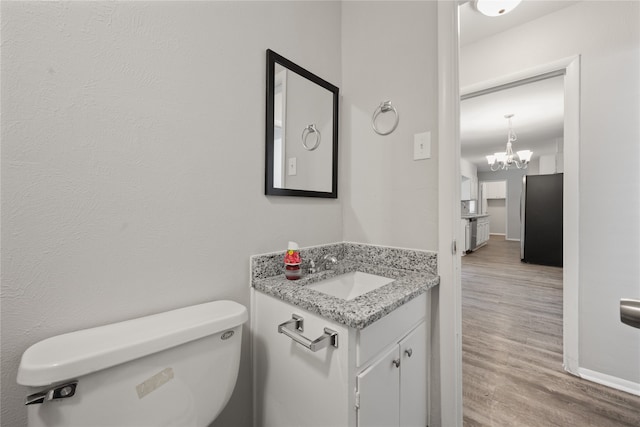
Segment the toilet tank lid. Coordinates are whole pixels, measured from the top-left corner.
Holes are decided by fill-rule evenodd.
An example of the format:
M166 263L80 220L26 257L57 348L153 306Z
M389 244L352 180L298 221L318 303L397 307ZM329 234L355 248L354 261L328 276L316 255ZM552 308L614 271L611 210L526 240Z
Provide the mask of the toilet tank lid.
M29 347L24 353L18 370L17 383L27 386L43 386L72 379L126 362L242 325L248 318L247 309L242 305L232 301L220 300L178 309L144 317L56 336L39 342Z

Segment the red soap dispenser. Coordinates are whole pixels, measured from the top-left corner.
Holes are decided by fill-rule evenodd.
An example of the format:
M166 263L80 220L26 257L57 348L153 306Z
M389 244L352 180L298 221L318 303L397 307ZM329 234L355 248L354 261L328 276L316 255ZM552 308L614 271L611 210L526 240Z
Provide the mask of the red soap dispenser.
M284 260L285 268L285 277L290 280L295 280L299 279L302 275L301 266L301 258L299 252L299 247L297 243L290 241L288 244L288 248L285 254Z

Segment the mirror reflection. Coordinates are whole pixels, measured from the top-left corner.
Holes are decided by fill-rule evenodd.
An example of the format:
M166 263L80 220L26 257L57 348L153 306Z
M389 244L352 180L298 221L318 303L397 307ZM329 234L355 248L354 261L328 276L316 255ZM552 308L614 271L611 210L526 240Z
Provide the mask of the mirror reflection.
M337 146L338 88L268 49L267 54L267 121L266 138L267 152L266 175L266 195L303 196L337 198Z

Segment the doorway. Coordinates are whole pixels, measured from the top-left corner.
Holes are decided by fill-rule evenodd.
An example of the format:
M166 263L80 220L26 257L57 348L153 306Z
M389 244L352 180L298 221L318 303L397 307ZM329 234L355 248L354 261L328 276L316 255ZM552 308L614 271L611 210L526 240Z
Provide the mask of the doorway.
M519 367L515 362L519 353L531 355L531 367L548 367L547 371L535 375L538 379L561 372L568 354L563 345L563 270L556 268L542 268L520 262L521 196L524 175L554 174L565 170L565 157L553 146L550 153L544 153L543 148L526 145L532 142L521 136L519 148L533 150L537 159L546 156L554 157L553 169L536 159L527 169L514 168L502 171L482 170L478 163L478 181L484 183L479 192L484 200L479 203L494 220L491 229L492 238L486 247L464 258L461 267L461 304L464 400L463 405L464 420L480 424L493 416L503 416L504 425L515 424L522 420L508 417L518 414L505 409L512 404L520 407L523 414L530 406L530 402L518 401L520 395L504 391L517 384L531 384L531 378L518 378ZM512 82L508 89L501 87L484 89L481 96L489 96L493 90L504 91L519 87L517 82ZM561 80L561 101L566 99L565 78L563 74L552 78ZM546 79L544 75L523 79L522 85L532 84L531 79ZM568 123L564 112L559 122L564 133ZM464 129L464 108L461 107L461 129ZM464 154L464 135L461 135L462 154ZM550 401L543 406L549 408L555 405ZM532 356L538 353L542 355L538 360ZM504 409L495 409L500 405L505 405ZM533 416L534 409L526 416ZM539 276L547 279L538 281ZM498 223L505 228L500 229Z
M574 57L543 65L530 70L525 70L515 75L488 82L482 88L474 87L472 92L465 88L461 89L462 97L467 99L475 94L484 95L545 80L560 75L563 83L564 114L562 123L563 129L563 155L557 157L560 161L559 167L552 171L540 170L541 163L529 165L534 174L563 172L563 185L565 190L563 194L563 263L564 267L563 278L563 367L569 372L577 376L578 344L577 310L578 304L577 292L578 288L577 276L578 240L577 226L578 222L578 146L579 66L579 57ZM512 220L508 222L507 237L519 236L520 225L516 219L520 217L520 205L512 203L507 214ZM506 179L509 187L520 184L523 175L532 171L520 170L490 172L497 179Z
M439 290L440 380L440 393L441 425L462 426L462 404L461 327L460 256L455 243L461 241L459 224L460 208L460 183L459 98L458 29L458 7L456 3L440 2L438 9L438 32L439 118L438 127L440 140L447 142L439 144L439 272L442 283ZM563 216L564 267L563 274L563 364L567 371L576 374L578 367L578 221L579 193L578 189L579 119L579 56L572 56L476 84L471 88L463 88L462 94L513 83L551 72L563 71L565 76L564 173L565 192L563 198L564 211Z
M507 216L509 200L507 198L507 180L494 180L480 181L479 179L478 203L480 207L479 213L489 215L489 235L495 235L502 236L508 240L515 240L508 238L507 234L508 224L508 216Z

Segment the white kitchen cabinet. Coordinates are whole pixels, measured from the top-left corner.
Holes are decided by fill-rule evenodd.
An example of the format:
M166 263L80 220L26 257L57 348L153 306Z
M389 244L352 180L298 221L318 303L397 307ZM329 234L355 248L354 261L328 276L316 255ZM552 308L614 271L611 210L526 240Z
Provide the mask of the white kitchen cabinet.
M256 426L344 426L359 427L382 426L426 426L428 422L428 372L429 358L427 321L429 305L429 291L405 304L363 329L351 328L255 290L252 323L254 346L254 397ZM278 325L290 319L293 314L304 317L304 335L312 340L321 335L326 327L338 331L338 348L328 346L314 353L277 331Z
M471 195L471 182L469 178L463 176L461 179L461 200L469 200L472 198Z
M506 199L506 181L488 181L484 183L485 185L485 197L488 199Z
M470 182L470 199L473 200L477 200L478 198L478 181L477 177L473 177L469 180Z
M478 181L476 177L469 178L463 176L461 180L461 200L477 200L478 196Z
M477 220L477 247L485 243L489 240L490 234L490 219L489 215L484 217L479 217Z

